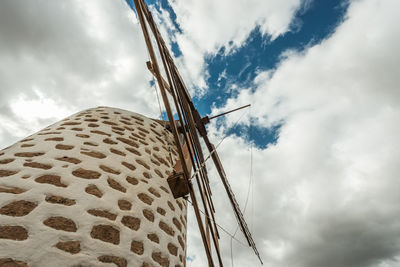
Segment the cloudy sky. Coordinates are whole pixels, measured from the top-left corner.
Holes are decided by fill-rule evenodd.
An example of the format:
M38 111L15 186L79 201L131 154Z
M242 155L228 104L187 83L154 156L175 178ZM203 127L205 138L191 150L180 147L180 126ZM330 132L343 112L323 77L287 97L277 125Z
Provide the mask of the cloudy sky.
M315 0L172 0L148 1L164 36L173 52L180 70L202 115L213 114L250 103L251 109L240 111L210 124L208 130L215 144L226 137L219 148L220 155L266 267L400 267L400 66L400 29L400 0L319 1ZM55 1L51 0L0 0L0 144L2 148L54 122L80 110L101 105L127 109L152 117L159 117L159 109L151 77L145 66L148 56L135 14L124 0ZM226 266L257 266L257 260L250 249L221 232L223 259ZM235 233L236 224L218 177L212 176L212 183L218 223L231 234ZM188 266L205 266L206 260L194 218L191 212L188 238ZM236 238L243 242L243 237L238 230Z

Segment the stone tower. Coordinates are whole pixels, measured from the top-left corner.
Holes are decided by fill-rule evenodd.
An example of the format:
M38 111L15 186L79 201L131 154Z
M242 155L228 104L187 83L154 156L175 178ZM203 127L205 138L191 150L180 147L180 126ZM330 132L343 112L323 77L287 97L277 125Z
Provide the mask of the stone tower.
M177 156L172 134L158 122L135 113L106 107L100 107L75 114L28 137L0 152L0 266L140 266L185 266L186 219L186 201L182 198L174 199L167 182L167 178L172 172Z

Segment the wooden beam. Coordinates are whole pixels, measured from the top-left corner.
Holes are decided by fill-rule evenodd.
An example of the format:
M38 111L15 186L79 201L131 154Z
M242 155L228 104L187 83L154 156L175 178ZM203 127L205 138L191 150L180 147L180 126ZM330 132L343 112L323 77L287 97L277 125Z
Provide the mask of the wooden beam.
M146 64L148 68L148 69L154 77L156 77L156 73L154 71L151 61L147 61ZM172 93L171 89L169 85L165 80L163 77L161 77L162 81L163 84L166 90L171 94L172 94Z

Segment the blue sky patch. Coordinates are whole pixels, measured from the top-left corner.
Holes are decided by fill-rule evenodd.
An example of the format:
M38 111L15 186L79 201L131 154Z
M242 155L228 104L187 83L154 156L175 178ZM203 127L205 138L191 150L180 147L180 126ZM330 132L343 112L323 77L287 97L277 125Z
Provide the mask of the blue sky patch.
M232 93L231 87L233 83L239 87L254 88L252 82L259 71L271 70L275 69L280 60L281 54L289 49L294 49L300 52L307 47L318 43L329 36L341 22L348 6L348 1L343 0L341 1L314 1L306 11L301 10L296 16L293 22L297 25L295 31L288 32L272 41L270 40L269 36L263 36L260 32L259 28L255 28L250 34L248 39L242 47L236 50L231 54L225 55L225 47L221 48L217 55L207 58L206 62L210 76L207 81L208 89L207 93L199 99L197 99L200 112L209 113L213 104L217 107L223 106ZM225 78L220 79L221 73L224 73Z
M221 107L225 105L227 99L234 97L239 92L234 88L249 88L255 91L255 86L253 80L260 71L274 70L279 63L282 53L290 49L301 51L308 47L319 43L331 35L335 29L342 21L348 6L348 0L341 1L314 1L308 9L299 11L294 20L296 26L294 31L288 32L272 41L270 40L269 36L263 36L260 32L259 28L255 28L250 34L244 45L232 53L227 55L224 47L220 49L216 56L206 58L207 70L210 75L207 81L208 89L205 95L200 98L193 98L201 114L210 114L212 106ZM266 128L252 125L253 136L249 136L250 140L255 143L257 147L264 148L271 143L275 143L279 135L279 130L282 125ZM227 133L242 136L245 126L236 126Z
M252 123L248 126L242 124L238 124L228 129L224 132L224 136L227 135L234 135L243 138L249 142L253 142L254 145L259 148L264 149L269 145L273 145L276 144L279 136L279 132L282 124L277 125L267 128L259 127Z

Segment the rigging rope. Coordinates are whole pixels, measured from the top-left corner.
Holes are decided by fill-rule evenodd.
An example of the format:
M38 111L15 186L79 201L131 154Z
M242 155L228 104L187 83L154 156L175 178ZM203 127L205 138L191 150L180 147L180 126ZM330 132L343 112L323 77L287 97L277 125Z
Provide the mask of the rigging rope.
M250 105L249 112L249 118L250 122L249 127L249 133L248 137L250 141L250 174L248 186L247 194L244 207L242 211L244 213L246 211L249 199L250 193L251 191L253 195L253 193L252 186L251 188L253 177L253 146L252 137L251 116L251 107ZM233 257L233 245L232 241L233 239L236 235L239 228L238 224L233 235L233 236L230 241L231 264L232 267L234 266Z
M167 137L166 132L167 131L166 127L166 123L163 123L164 129L164 137L167 142L168 146L168 149L169 157L171 165L173 165L173 163L171 149L170 143L167 141ZM158 101L160 112L160 120L162 120L163 122L162 110L159 98L157 87L156 83L154 83L154 85ZM153 80L155 79L153 75Z
M189 180L193 179L204 167L205 169L206 164L205 163L211 158L212 154L216 152L217 149L225 139L229 136L227 132L221 141L215 147L206 158L203 163L201 163L199 167L190 178ZM235 127L237 127L236 126L245 114L245 112L244 112L235 123L231 128L231 129Z
M154 86L158 102L160 113L160 120L163 120L162 111L162 110L161 106L158 92L156 82L154 77L152 74L152 79Z
M151 75L157 99L159 107L160 115L160 120L163 121L162 109L160 100L157 88L157 83L155 78L154 75ZM171 143L167 142L168 143L168 147L169 157L171 165L173 165L172 155L171 150L170 144ZM166 125L167 124L163 123L164 130L164 134L165 140L167 140L166 131ZM151 62L149 52L150 51L146 50L147 51L148 61Z
M155 78L154 75L151 75L152 78L150 79L152 80L156 95L159 107L160 115L160 120L163 120L162 111L162 109L158 92L157 87L157 83ZM147 58L147 62L151 62L151 64L152 64L150 56L148 49L146 49ZM139 22L138 16L135 11L135 14ZM145 39L143 35L143 40L145 43Z
M251 225L250 226L252 232L254 229L254 192L254 185L255 183L253 175L253 152L254 144L252 141L251 146L251 166L252 180L252 184L251 199L252 197L251 204L251 222L250 220ZM253 138L253 129L251 126L250 130L250 134ZM252 111L250 108L249 112L250 114L250 119L252 116Z

